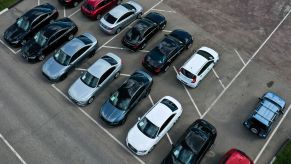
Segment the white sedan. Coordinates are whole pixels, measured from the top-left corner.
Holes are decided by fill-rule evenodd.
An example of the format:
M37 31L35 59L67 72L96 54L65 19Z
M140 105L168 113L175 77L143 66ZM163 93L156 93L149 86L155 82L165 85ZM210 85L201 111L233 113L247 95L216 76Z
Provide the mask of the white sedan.
M219 60L219 56L217 52L210 48L206 47L202 47L196 51L191 57L191 58L187 60L184 64L179 70L177 75L177 79L184 83L186 85L192 88L196 88L201 81L214 66L218 61Z
M181 115L182 111L182 107L180 103L174 98L169 96L166 96L161 99L142 117L138 121L129 131L126 139L126 143L129 149L138 155L145 155L149 153L154 147L170 129L178 119Z

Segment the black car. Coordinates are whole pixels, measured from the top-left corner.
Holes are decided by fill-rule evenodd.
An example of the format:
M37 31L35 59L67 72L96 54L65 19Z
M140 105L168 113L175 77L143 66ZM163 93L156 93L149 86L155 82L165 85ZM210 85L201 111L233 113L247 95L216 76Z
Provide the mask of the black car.
M198 119L191 125L190 126L183 135L173 147L169 154L166 157L162 162L162 164L195 164L199 163L209 149L213 144L215 140L217 135L216 128L208 122L207 121L202 119Z
M74 35L78 30L78 28L74 22L71 19L67 18L64 18L57 20L41 29L33 38L26 42L26 44L22 47L21 51L22 55L26 60L30 62L37 61L41 61L46 57L44 56L65 42L65 41L73 39Z
M170 65L174 60L180 54L186 49L190 48L193 42L192 36L187 32L183 30L179 29L176 29L166 36L159 44L159 45L152 49L144 58L142 62L143 66L149 70L157 74L161 72L166 72Z
M58 12L56 8L50 4L46 3L35 7L28 11L23 15L15 20L17 21L7 29L6 30L4 34L4 38L7 43L15 47L17 47L26 42L26 40L30 39L33 35L43 27L48 24L54 20L58 17Z
M129 78L117 91L113 93L110 97L102 106L100 112L100 116L104 122L111 126L116 126L121 124L125 122L128 115L132 110L138 103L140 101L147 96L150 92L153 81L152 77L145 72L141 71L135 71Z
M155 12L151 12L148 14L136 23L132 28L128 30L122 40L122 44L132 50L135 51L139 49L144 49L146 46L148 41L159 31L164 29L166 25L167 22L164 16L158 13Z
M59 2L65 6L71 7L75 7L78 6L79 3L83 1L84 0L59 0Z

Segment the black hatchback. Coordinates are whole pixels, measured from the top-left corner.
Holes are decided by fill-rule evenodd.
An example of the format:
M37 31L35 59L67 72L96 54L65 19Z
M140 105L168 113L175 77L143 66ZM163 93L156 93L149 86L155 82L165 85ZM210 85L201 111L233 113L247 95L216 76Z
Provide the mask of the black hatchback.
M162 164L195 164L199 163L209 149L213 144L215 140L217 135L216 128L208 122L207 121L202 119L198 119L191 125L190 126L183 135L173 147L169 154L166 157L162 162Z
M110 96L110 97L102 106L100 112L100 116L104 122L111 126L116 126L121 124L125 122L128 115L137 104L150 93L151 87L153 83L153 81L152 77L145 72L143 71L136 71L130 76L128 80L124 82L122 86Z
M78 28L74 22L71 19L67 18L63 18L57 20L41 29L33 38L26 42L26 44L22 47L21 51L23 58L30 62L42 61L45 57L45 55L54 50L59 46L63 44L65 41L73 39L74 35L78 30Z
M128 30L122 40L122 44L130 49L134 51L141 49L144 49L146 46L148 41L159 31L164 29L166 25L167 22L164 16L158 13L154 12L150 12L144 17L136 23L133 27Z
M56 8L50 4L46 3L35 7L28 11L20 17L16 19L16 22L8 28L6 30L4 33L4 38L6 42L10 45L17 47L24 43L29 39L38 31L43 27L48 24L54 20L58 17L58 12Z

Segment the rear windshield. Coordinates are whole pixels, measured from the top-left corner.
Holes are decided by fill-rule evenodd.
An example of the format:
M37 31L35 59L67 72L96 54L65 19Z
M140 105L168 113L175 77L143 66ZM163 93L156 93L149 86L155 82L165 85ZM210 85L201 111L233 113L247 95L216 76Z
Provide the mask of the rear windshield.
M208 60L212 60L213 58L213 56L207 52L202 50L199 50L197 53L204 57Z
M111 57L109 56L105 56L101 57L101 58L106 61L111 65L116 65L117 63L117 61Z
M107 13L104 17L104 18L108 23L113 24L116 22L117 18L116 18L109 13Z
M121 5L129 10L135 10L137 9L133 6L127 3L125 3Z
M181 68L180 72L185 76L191 79L195 78L195 75L183 68Z
M174 103L167 99L164 99L160 102L165 105L173 111L177 110L178 108Z

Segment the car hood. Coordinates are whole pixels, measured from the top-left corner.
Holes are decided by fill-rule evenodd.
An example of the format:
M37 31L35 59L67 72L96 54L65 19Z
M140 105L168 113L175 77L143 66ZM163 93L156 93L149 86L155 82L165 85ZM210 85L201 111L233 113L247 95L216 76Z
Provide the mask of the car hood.
M43 73L44 73L48 76L53 79L57 79L58 78L67 70L69 66L65 66L60 64L55 60L53 56L51 57L43 64L42 69Z
M118 122L124 118L125 117L127 112L119 109L112 105L109 101L108 99L103 105L100 111L100 113L103 118L109 122L115 123L113 122Z
M88 101L93 94L94 94L97 89L96 88L92 88L88 86L84 83L82 82L80 78L78 78L71 86L68 91L69 96L75 100L80 101Z
M42 47L33 40L35 39L32 39L26 43L22 48L22 52L26 55L25 56L29 57L33 57L36 56L34 57L40 56L40 55L42 52Z
M128 143L132 145L133 147L139 151L150 150L151 148L155 143L155 139L152 139L143 134L138 128L136 123L136 125L128 132L127 139Z
M14 44L19 44L19 43L24 37L26 33L25 31L18 27L16 27L18 26L14 24L11 26L5 31L4 35L5 41L6 39L9 43Z

